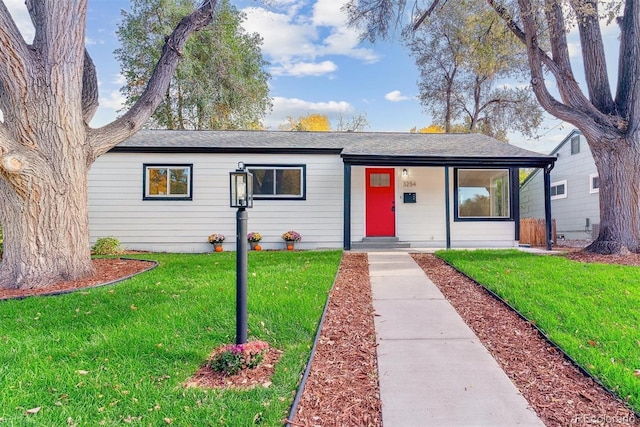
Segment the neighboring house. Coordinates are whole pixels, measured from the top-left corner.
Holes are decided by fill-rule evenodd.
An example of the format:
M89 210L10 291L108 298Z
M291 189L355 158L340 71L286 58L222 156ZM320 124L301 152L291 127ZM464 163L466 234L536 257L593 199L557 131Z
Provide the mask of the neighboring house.
M557 240L570 239L592 240L596 237L591 234L598 231L600 213L599 208L599 178L592 154L584 137L578 130L574 130L549 154L557 158L555 165L550 174L550 183L552 215L556 222ZM522 218L544 218L544 208L543 175L537 170L529 175L521 186L520 197L520 212Z
M225 248L235 250L235 209L229 207L229 174L242 161L254 175L254 206L248 211L248 230L263 234L262 248L279 249L284 247L280 236L287 230L296 230L304 236L297 248L350 248L370 244L382 244L390 241L405 247L515 247L519 237L518 169L524 167L549 169L556 158L521 149L479 134L421 134L399 133L231 131L176 131L146 130L140 132L99 158L92 167L89 178L89 215L92 242L100 237L115 236L129 249L158 251L201 252L211 250L206 237L214 232L226 235Z

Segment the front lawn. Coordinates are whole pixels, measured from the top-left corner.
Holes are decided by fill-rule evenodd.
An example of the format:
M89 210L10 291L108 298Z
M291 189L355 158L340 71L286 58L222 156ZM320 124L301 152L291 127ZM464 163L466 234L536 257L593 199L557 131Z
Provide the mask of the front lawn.
M633 407L636 411L640 410L640 378L635 374L640 366L640 267L579 263L560 256L538 255L517 251L478 250L474 251L439 251L437 255L500 296L541 329L570 356Z
M249 253L248 306L249 339L260 339L283 351L269 387L243 391L184 388L183 384L218 346L235 342L235 253L189 254L146 254L139 258L158 260L159 267L118 284L55 297L38 297L0 302L0 426L110 426L128 424L149 426L171 425L186 426L246 426L254 424L277 426L286 417L311 347L321 314L341 258L341 251L296 251L292 252L253 252Z

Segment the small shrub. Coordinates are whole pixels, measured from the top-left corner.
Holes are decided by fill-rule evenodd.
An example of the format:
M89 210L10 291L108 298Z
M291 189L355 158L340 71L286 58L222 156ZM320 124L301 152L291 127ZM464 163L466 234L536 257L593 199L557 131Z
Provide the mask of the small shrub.
M235 375L243 369L251 369L256 367L262 362L265 352L268 350L269 344L263 341L254 341L244 344L240 344L228 345L213 358L208 364L213 370L229 375Z
M119 239L112 237L103 237L98 239L92 248L93 254L98 255L114 255L122 253L122 248Z

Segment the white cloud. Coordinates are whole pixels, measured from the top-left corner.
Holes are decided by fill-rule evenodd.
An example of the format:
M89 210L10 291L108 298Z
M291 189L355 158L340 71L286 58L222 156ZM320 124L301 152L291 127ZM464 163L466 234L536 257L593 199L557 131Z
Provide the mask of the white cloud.
M112 83L117 85L120 87L124 86L126 84L126 80L125 76L121 73L117 73L119 74L115 75L112 81Z
M126 99L118 90L110 91L106 96L99 98L99 103L100 107L116 110L117 111L124 107Z
M273 97L273 109L265 121L265 125L271 129L277 129L280 124L286 123L288 117L298 117L316 113L325 115L330 119L336 119L339 115L352 112L354 109L351 104L345 101L312 102L296 98Z
M412 99L411 97L404 95L398 90L395 90L385 94L385 99L391 102L400 102Z
M327 74L336 71L338 68L336 64L331 61L325 61L318 63L304 62L300 62L292 64L284 64L284 65L275 67L270 70L273 75L286 75L299 77L308 76L318 76Z
M274 75L293 75L298 76L311 75L315 76L330 74L337 70L334 60L325 58L331 55L355 58L370 63L378 61L380 56L371 49L359 47L360 40L357 31L347 26L346 17L340 9L344 3L333 0L317 0L309 14L303 13L305 3L300 1L287 1L288 6L281 11L267 9L259 7L249 7L242 10L248 16L243 26L249 33L259 33L263 37L262 53L272 65L270 72ZM283 4L280 0L275 6ZM319 62L319 58L326 60Z
M287 61L294 57L301 57L312 58L316 51L315 43L318 36L315 28L307 23L303 24L295 21L295 15L278 13L255 7L244 9L248 19L243 23L243 27L250 33L259 33L263 38L262 52L273 62Z
M315 26L327 26L338 27L346 24L346 17L341 9L345 3L334 0L317 0L313 7L313 15L312 19Z
M579 41L574 41L576 42L571 42L567 43L568 53L569 51L569 56L572 58L580 58L581 60L581 46Z

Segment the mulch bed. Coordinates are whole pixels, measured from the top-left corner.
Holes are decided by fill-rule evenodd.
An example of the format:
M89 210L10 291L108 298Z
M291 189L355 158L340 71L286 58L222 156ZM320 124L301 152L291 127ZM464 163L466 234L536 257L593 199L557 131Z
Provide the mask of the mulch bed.
M622 402L577 369L528 322L521 318L504 304L491 296L486 290L461 274L443 261L432 255L414 253L413 257L476 334L547 426L590 425L640 425L639 419ZM573 259L584 261L613 262L623 260L586 254L578 250L566 255ZM634 259L627 259L625 263L636 263Z
M218 389L238 389L247 390L259 386L267 388L272 384L270 380L274 372L275 365L283 352L279 350L271 347L265 353L262 361L257 367L250 369L244 369L234 375L228 375L214 370L205 364L185 383L185 387L217 388ZM220 349L218 349L211 354L210 359L212 359Z
M12 298L22 298L30 296L56 294L71 292L80 289L98 286L126 278L151 268L155 265L155 262L120 258L106 259L92 259L96 273L89 277L83 279L68 281L63 281L43 289L4 289L0 288L0 300Z
M325 318L308 379L298 406L295 419L289 422L293 426L382 426L377 370L376 341L374 328L372 298L369 280L367 255L359 253L344 253L336 282L330 296Z

